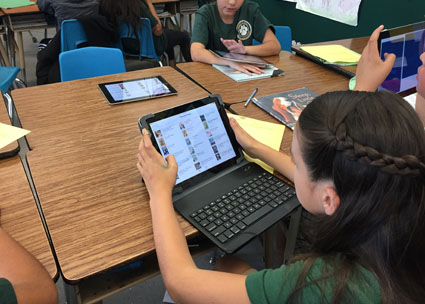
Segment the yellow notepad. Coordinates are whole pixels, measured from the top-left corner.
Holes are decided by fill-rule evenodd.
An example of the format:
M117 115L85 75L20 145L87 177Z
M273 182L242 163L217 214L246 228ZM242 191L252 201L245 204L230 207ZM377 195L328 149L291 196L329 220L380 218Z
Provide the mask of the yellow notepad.
M336 64L351 65L357 64L359 60L361 55L341 45L320 45L318 46L305 46L301 47L302 50L312 55L320 58L329 63Z
M281 124L271 123L242 116L233 114L227 113L228 117L233 117L245 131L258 141L268 146L277 151L279 151L284 133L285 129L285 126ZM250 158L244 151L244 156L248 161L255 162L269 172L273 173L274 169L262 161L258 159Z
M6 124L0 123L0 148L2 148L22 137L30 133L30 131L12 126Z

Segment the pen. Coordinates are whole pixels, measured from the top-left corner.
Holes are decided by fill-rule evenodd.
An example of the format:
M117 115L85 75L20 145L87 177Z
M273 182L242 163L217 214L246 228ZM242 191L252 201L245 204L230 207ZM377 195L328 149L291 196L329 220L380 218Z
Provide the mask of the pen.
M258 88L256 88L252 93L245 103L244 106L247 107L250 102L257 92L258 90Z

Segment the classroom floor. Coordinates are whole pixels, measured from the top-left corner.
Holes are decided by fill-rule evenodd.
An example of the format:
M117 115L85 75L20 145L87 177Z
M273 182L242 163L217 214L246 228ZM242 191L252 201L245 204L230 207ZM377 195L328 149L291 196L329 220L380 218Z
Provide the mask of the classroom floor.
M133 303L148 304L163 303L165 288L161 276L159 275L153 278L105 299L103 303L107 304L120 303ZM38 40L34 43L32 38L28 33L24 32L24 45L26 65L27 86L32 86L36 85L36 81L35 68L37 60L36 56L38 51L38 43L44 36L44 30L31 31L33 36ZM263 257L263 249L258 237L239 251L237 255L250 263L254 268L259 269L264 268ZM214 250L205 255L198 258L195 261L198 267L205 269L211 269L212 265L208 262L214 254ZM56 284L59 295L59 303L67 303L65 295L64 281L60 277ZM52 37L56 31L50 29L47 37Z

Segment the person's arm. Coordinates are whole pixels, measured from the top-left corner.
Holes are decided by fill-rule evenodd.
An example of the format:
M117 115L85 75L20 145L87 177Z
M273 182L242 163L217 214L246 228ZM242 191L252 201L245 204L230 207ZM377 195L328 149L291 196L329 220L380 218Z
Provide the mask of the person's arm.
M52 4L50 0L37 0L37 4L39 8L40 11L50 15L54 15L54 10L53 12Z
M242 72L249 75L253 73L260 74L265 73L260 68L253 65L241 63L236 62L223 59L216 56L206 49L202 43L196 42L192 42L191 47L191 56L193 61L203 62L209 64L216 64L229 66L234 69Z
M154 17L157 21L157 23L153 28L152 26L152 31L153 35L158 36L162 35L163 31L162 23L161 22L159 18L153 5L151 0L144 0L149 10L149 11Z
M142 176L150 197L150 204L155 245L156 251L161 272L167 290L172 298L178 303L250 303L245 286L245 280L246 276L198 269L194 263L187 246L186 240L177 219L172 203L172 190L176 179L177 165L173 156L169 156L166 163L162 157L153 146L148 132L144 129L139 148L137 168Z
M423 52L420 56L420 60L422 61L422 65L418 68L417 75L417 80L418 82L416 87L417 91L415 109L423 124L425 127L425 52Z
M269 56L278 55L281 50L281 46L279 42L274 34L270 28L268 28L265 33L264 38L261 44L257 45L244 46L242 41L229 40L221 39L222 42L230 52L259 56Z
M263 161L278 171L285 176L293 183L294 179L295 166L290 156L275 150L261 143L250 136L247 132L243 130L234 118L230 118L230 124L235 133L236 138L238 142L242 147L246 153L252 157L257 158Z
M58 297L56 288L49 274L40 263L17 242L2 229L0 227L0 276L8 279L11 283L13 287L19 304L29 303L34 304L38 303L42 304L57 303Z
M354 90L363 91L376 91L390 73L396 57L394 54L385 54L385 61L382 61L379 54L377 43L380 33L385 26L381 25L373 32L366 46L363 51L356 70L356 84Z

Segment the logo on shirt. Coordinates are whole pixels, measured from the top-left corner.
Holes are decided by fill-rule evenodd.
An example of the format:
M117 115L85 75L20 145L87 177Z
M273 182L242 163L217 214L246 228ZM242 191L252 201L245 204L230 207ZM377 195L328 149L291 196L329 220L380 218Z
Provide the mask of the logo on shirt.
M247 39L251 36L252 32L252 28L249 22L245 20L240 20L242 21L239 21L236 27L237 34L237 38L240 40L245 40Z

